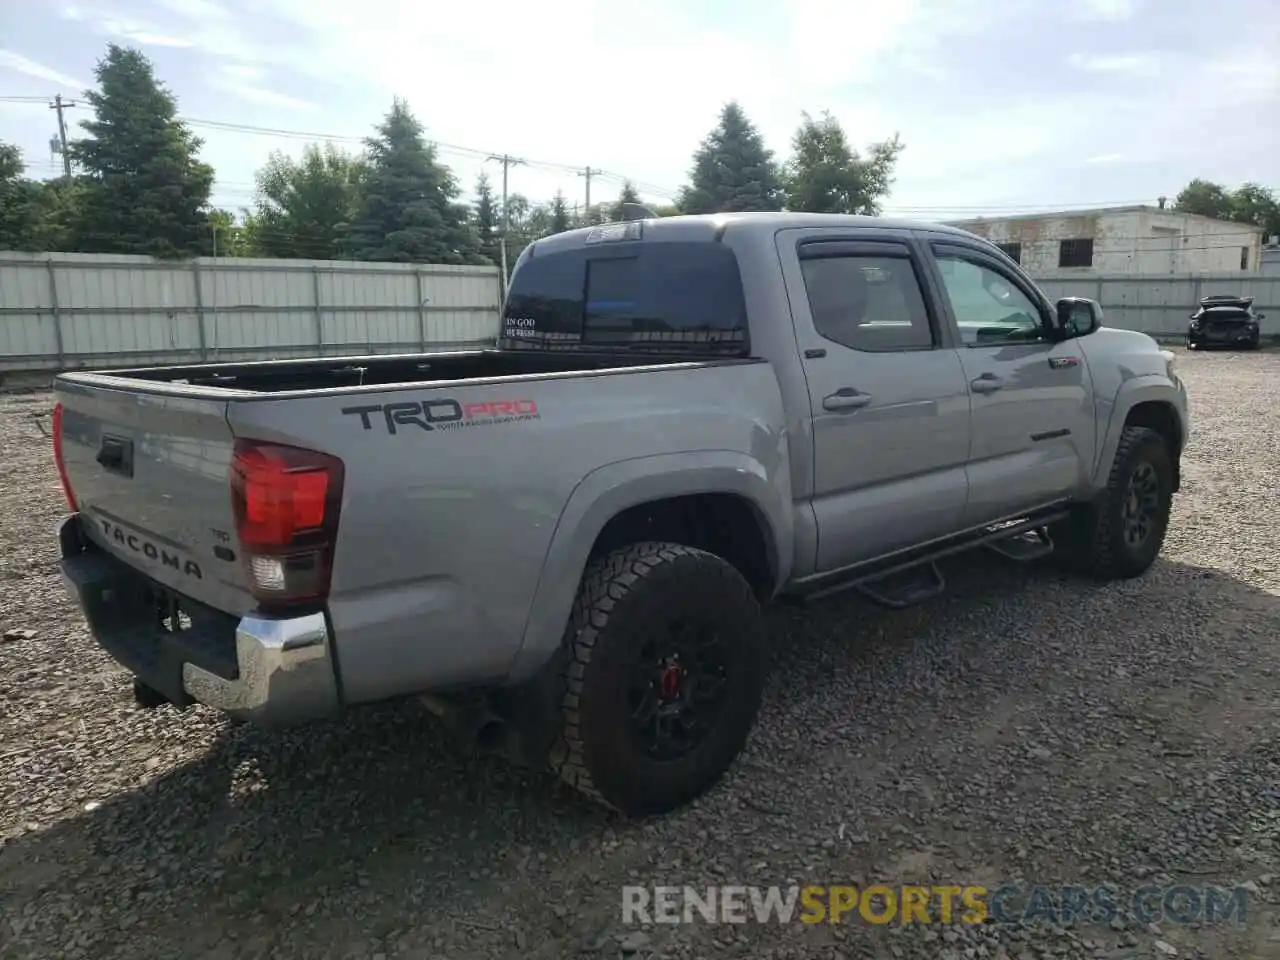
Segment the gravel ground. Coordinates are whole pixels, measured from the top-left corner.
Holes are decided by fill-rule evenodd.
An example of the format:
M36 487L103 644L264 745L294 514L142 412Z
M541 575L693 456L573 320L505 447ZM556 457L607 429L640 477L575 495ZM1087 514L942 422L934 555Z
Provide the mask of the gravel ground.
M723 784L693 806L660 820L632 824L603 814L551 780L454 747L416 704L354 713L344 721L281 734L228 724L210 711L135 710L125 675L89 643L80 617L58 586L52 526L62 507L49 448L32 415L48 410L48 394L0 398L0 834L0 957L488 958L492 957L1019 958L1280 956L1274 903L1280 896L1280 657L1275 642L1280 621L1277 481L1280 470L1280 354L1179 354L1193 397L1195 434L1163 559L1142 581L1099 587L985 556L949 565L949 595L914 611L887 613L841 597L808 611L772 611L777 650L764 712L745 756ZM935 926L700 924L624 927L621 884L796 883L1112 884L1123 892L1147 884L1248 884L1247 923L1199 927L1118 917L1108 924Z

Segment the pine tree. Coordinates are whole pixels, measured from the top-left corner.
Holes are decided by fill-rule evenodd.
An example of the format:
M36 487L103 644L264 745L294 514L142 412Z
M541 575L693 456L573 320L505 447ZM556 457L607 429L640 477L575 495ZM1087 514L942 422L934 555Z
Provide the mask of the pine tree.
M611 209L610 218L614 221L622 221L624 217L624 203L640 203L640 198L636 188L629 179L624 181L618 200Z
M481 173L478 178L476 186L476 201L474 205L473 220L480 253L494 263L500 262L500 255L498 243L498 206L487 174Z
M403 101L397 99L373 138L367 140L368 164L356 215L342 242L347 256L362 260L450 264L483 263L478 240L467 221L467 208L456 200L460 192L452 172L437 161L435 148L424 139L423 128Z
M550 230L552 234L564 232L570 229L570 214L563 191L557 190L551 206L551 215Z
M71 157L84 173L85 187L76 247L79 251L151 255L170 258L206 254L211 250L212 237L208 219L208 203L214 175L212 168L196 158L202 144L177 117L176 99L155 77L151 62L139 51L109 43L107 54L95 68L100 90L87 92L85 98L94 109L95 119L81 123L88 136L71 144Z
M736 102L729 102L721 111L719 122L695 152L689 185L682 189L679 205L682 211L690 214L741 211L774 211L782 209L782 188L774 155L765 145L763 138Z

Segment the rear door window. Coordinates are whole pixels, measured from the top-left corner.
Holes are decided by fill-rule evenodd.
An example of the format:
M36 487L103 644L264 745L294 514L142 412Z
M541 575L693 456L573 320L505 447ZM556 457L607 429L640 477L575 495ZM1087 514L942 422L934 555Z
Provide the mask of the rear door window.
M578 248L531 256L515 274L504 312L502 339L504 348L572 346L613 346L744 351L747 344L747 326L740 272L732 249L709 242L642 242L603 248Z

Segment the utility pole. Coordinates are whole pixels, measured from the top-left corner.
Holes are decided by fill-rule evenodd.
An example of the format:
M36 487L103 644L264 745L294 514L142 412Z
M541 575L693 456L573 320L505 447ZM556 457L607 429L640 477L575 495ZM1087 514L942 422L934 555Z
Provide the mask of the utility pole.
M507 236L509 225L508 194L508 179L510 166L523 165L526 161L504 154L500 156L492 154L488 159L500 162L503 168L502 179L502 225L500 243L501 277L501 291L504 301L508 279L507 244Z
M50 104L50 108L56 111L57 116L60 150L63 163L64 175L69 181L72 175L70 157L68 151L66 128L64 117L64 109L74 107L78 105L75 101L64 101L59 93L54 98L54 103Z
M601 173L602 171L587 166L584 171L577 175L585 177L585 200L584 219L589 220L591 216L591 183L593 175Z

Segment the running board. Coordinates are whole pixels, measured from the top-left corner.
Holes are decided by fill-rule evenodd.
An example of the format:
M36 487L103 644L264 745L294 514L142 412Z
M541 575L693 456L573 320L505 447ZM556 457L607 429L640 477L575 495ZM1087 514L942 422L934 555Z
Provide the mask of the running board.
M991 550L1015 562L1028 563L1054 553L1055 545L1048 531L1044 526L1034 530L991 542L986 546Z
M872 579L857 581L855 589L872 601L891 609L904 609L937 597L945 591L945 580L936 562L926 562L904 571L880 575Z
M830 574L813 583L781 598L786 603L804 605L849 590L855 590L876 602L895 610L938 596L945 588L945 581L936 564L939 560L985 546L991 547L1007 557L1030 560L1053 551L1053 544L1047 533L1047 526L1069 516L1068 509L1056 509L1039 512L1031 516L991 525L972 535L924 550L911 550ZM914 581L904 582L899 590L885 589L888 578L910 572L918 574ZM1029 535L1037 537L1037 546L1004 545Z

